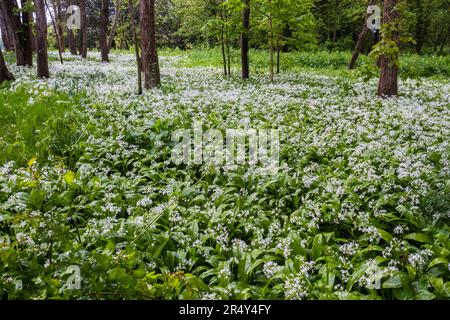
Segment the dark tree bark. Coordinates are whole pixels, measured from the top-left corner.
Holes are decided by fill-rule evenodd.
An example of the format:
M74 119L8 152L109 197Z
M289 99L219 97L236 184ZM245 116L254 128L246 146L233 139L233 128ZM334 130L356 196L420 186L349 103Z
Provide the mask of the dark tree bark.
M351 70L355 68L357 60L364 47L365 42L369 31L367 24L367 19L369 18L369 14L367 14L363 24L362 30L359 35L357 41L351 60L348 68ZM368 6L373 5L377 2L374 0L369 0L368 5Z
M142 85L141 64L141 60L139 54L139 45L136 32L135 17L135 13L132 0L129 0L128 5L128 7L130 18L131 23L133 40L135 49L136 60L138 77L138 94L141 95L142 93Z
M3 5L1 3L0 5L0 28L2 37L2 41L6 51L10 51L14 50L14 43L13 36L11 32L10 28L4 15Z
M24 56L26 65L32 66L33 62L33 56L32 37L31 24L33 20L32 12L29 10L21 12L22 22L23 38ZM31 4L31 0L21 0L21 4L22 8L29 7Z
M383 96L393 96L398 95L398 55L389 54L391 55L382 55L380 58L381 74L378 89L378 95ZM398 27L399 13L396 8L397 0L384 0L383 26L390 24L393 26L388 29L393 29L392 32L383 32L383 36L389 38L383 40L389 40L397 42L399 37Z
M243 30L244 30L241 34L240 40L241 54L241 63L242 79L248 79L250 71L249 68L249 40L250 18L250 0L244 0L245 6L242 13Z
M11 74L6 65L1 48L0 51L0 83L7 81L14 80L14 76Z
M99 27L99 42L102 62L109 62L107 39L108 20L109 8L109 0L101 0L100 16Z
M69 28L67 28L67 39L70 52L73 55L77 55L77 48L75 40L75 36L73 30ZM67 7L75 4L74 1L75 0L66 0L66 2L65 3Z
M140 15L142 56L142 64L144 75L144 88L147 89L161 85L160 84L160 73L157 49L155 21L155 0L140 0Z
M49 78L48 56L47 31L47 22L45 6L44 0L34 0L36 19L36 30L37 52L37 71L38 77L43 78Z
M87 28L87 21L86 4L86 0L79 0L80 14L81 29L80 30L80 42L79 51L82 58L87 58L88 37Z
M2 8L3 12L7 25L9 25L13 35L14 47L15 47L16 61L17 65L22 66L32 66L32 57L31 34L29 23L29 12L19 13L18 6L16 0L2 0ZM22 24L22 18L25 18L25 24ZM21 2L25 3L26 1Z
M68 46L69 44L70 53L73 55L77 55L77 49L75 41L75 37L73 31L74 30L68 29L67 32Z

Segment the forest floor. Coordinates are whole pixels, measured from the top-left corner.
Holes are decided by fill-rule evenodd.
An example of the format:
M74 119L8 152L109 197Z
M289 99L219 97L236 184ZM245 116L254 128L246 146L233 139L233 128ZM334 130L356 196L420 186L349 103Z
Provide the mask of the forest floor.
M400 80L400 97L383 99L376 96L377 79L362 80L362 75L335 68L329 72L283 71L272 84L260 73L247 82L238 79L238 70L231 79L224 79L220 68L203 66L182 53L163 55L161 59L162 87L137 96L135 62L132 54L111 54L111 63L101 64L95 52L87 62L66 55L63 66L52 52L51 79L43 81L35 79L35 70L10 66L18 81L0 88L0 298L92 298L309 299L327 298L332 299L429 299L450 297L450 83L444 79L422 77ZM202 121L202 130L217 129L224 134L227 129L279 130L279 170L270 174L260 172L250 165L179 164L172 160L174 145L172 134L180 129L192 130L195 120ZM81 282L71 277L79 271Z

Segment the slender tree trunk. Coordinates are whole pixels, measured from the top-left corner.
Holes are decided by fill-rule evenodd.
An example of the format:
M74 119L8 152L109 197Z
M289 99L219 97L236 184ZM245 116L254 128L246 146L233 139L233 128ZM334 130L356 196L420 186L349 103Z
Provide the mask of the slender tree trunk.
M243 26L243 31L241 34L240 42L241 52L241 63L242 79L248 79L250 71L249 68L249 40L250 18L250 0L244 0L244 4L245 6L243 10L242 16Z
M139 53L139 45L136 32L135 18L135 14L132 0L128 0L128 7L130 18L131 23L133 40L134 44L135 52L138 77L138 94L141 95L143 90L142 89L142 80L141 65Z
M63 64L62 50L61 45L60 36L57 34L59 33L58 29L57 24L53 15L50 10L46 1L44 0L45 4L47 7L47 11L48 11L52 22L53 28L55 32L55 38L58 48L58 52L61 64ZM56 11L55 8L54 11Z
M223 31L220 37L221 47L221 48L223 63L224 73L224 77L226 77L228 76L227 67L227 62L225 46L225 41Z
M62 13L62 9L61 0L54 0L53 2L52 0L52 4L54 15L54 22L55 34L56 32L58 46L61 53L65 52L65 47L63 29Z
M6 65L1 48L0 50L0 84L5 81L7 81L14 80L14 76L11 74ZM3 33L3 30L2 31Z
M79 47L80 54L82 58L87 58L88 41L87 24L86 2L86 0L79 0L80 14L80 22L81 26L80 27L80 49Z
M269 22L268 20L269 28L269 51L270 55L269 68L269 78L272 83L274 80L274 38L273 25L273 21L272 14L269 14Z
M367 19L369 18L369 14L367 14L363 24L362 30L359 35L357 41L351 60L348 68L351 70L355 68L357 60L364 47L365 41L367 37L367 35L369 31L367 24ZM368 5L368 6L373 5L377 2L374 0L369 0Z
M228 37L227 38L226 44L227 52L227 60L228 76L231 77L231 58L230 45Z
M147 89L161 85L160 84L160 73L157 49L155 21L155 0L140 0L140 15L142 48L141 50L142 54L144 78L144 88Z
M226 36L226 31L224 26L226 21L226 17L225 10L223 7L220 10L221 16L221 20L223 24L221 28L221 32L220 36L221 40L221 46L223 62L224 72L224 77L230 76L229 75L228 69L229 71L228 64L227 53L226 49L227 49L226 45L227 41Z
M276 70L276 74L279 74L280 72L280 55L281 49L278 42L277 43L277 57Z
M112 45L116 32L117 27L120 19L120 10L121 2L120 0L116 0L115 5L115 15L114 20L110 33L107 47L107 51L110 52Z
M109 8L109 0L101 0L100 18L99 25L99 43L101 52L101 56L102 62L109 62L109 60L107 44L108 39L107 38L108 20Z
M392 56L382 55L380 59L381 68L381 72L378 90L378 95L383 96L393 96L398 95L398 55ZM396 8L397 0L384 0L384 4L383 25L392 24L394 31L390 32L384 32L383 35L389 39L382 39L398 42L399 35L398 32L398 26L399 14Z
M36 17L36 27L37 49L37 69L38 77L45 78L49 77L48 57L47 32L47 21L44 0L34 0L35 11Z

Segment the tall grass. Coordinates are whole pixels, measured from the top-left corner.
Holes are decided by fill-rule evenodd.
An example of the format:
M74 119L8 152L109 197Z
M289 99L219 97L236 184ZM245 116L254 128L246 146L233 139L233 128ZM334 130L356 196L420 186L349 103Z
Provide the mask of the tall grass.
M71 97L64 93L53 92L31 96L28 86L21 86L13 90L0 89L0 164L9 161L14 161L19 165L24 165L29 159L36 157L43 162L47 161L49 156L61 158L67 166L73 166L81 154L78 146L83 134L80 129L80 120L74 111L80 103L82 95Z

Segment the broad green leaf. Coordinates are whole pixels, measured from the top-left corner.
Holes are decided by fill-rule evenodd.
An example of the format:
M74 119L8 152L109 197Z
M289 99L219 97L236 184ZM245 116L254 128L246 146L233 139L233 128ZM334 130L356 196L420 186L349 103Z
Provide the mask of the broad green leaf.
M431 238L427 235L423 233L412 233L405 236L405 239L412 240L423 243L429 243L431 242Z

